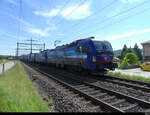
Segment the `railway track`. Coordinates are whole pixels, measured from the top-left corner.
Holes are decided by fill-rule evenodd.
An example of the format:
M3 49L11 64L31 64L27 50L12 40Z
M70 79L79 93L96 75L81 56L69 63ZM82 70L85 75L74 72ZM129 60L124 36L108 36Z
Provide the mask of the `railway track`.
M109 82L116 83L116 84L130 86L136 89L138 89L148 92L150 91L150 83L146 82L144 82L136 80L131 80L130 78L130 80L126 78L124 78L113 76L103 76L107 79L104 79Z
M79 79L87 80L88 82L93 81L93 84L95 84L99 86L106 87L109 89L111 88L112 89L119 92L123 93L127 95L141 99L145 101L146 101L150 102L150 83L148 82L146 82L135 80L124 78L119 77L115 76L102 76L92 75L92 76L85 74L87 75L83 76L81 74L74 72L75 73L70 73L68 74L75 75L73 74L77 75L74 77L80 76ZM63 70L64 74L66 74L65 71L64 72Z
M45 75L58 82L64 86L68 88L77 94L89 100L93 103L97 105L97 109L98 108L100 104L110 111L121 112L144 112L149 110L150 108L150 103L128 95L106 88L96 84L93 84L94 82L83 81L82 76L81 79L76 79L80 77L78 76L74 77L76 76L73 74L68 74L64 72L60 71L59 72L54 69L49 72L47 71L49 70L42 71L45 69L39 68L34 66L35 70Z

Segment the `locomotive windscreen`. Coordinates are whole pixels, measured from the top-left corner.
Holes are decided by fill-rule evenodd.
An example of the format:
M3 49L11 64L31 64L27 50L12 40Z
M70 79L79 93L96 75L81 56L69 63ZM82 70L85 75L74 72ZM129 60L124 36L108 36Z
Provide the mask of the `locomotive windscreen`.
M113 50L111 44L109 42L105 41L93 41L94 45L96 49L96 52L99 53L112 53L113 55Z

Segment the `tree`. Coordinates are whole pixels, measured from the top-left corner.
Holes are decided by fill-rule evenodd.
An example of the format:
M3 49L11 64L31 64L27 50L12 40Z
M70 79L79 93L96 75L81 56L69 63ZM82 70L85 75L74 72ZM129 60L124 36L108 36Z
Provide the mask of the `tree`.
M133 49L139 60L142 60L142 52L140 48L138 47L137 43L135 44Z
M125 66L138 65L139 65L139 61L138 58L135 53L127 53L124 58L122 62L119 67L120 68L124 67Z
M128 49L126 45L127 44L125 44L121 53L121 59L123 59Z
M126 44L125 44L121 53L121 59L123 59L127 53L132 53L133 51L130 45L130 48L127 48Z
M130 45L130 48L127 49L127 53L132 53L133 51Z

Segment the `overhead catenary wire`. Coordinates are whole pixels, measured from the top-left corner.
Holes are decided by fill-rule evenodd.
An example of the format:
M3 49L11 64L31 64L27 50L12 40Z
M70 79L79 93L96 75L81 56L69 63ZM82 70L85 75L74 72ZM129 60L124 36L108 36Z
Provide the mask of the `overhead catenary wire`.
M20 0L19 3L19 14L18 15L20 16L18 16L21 20L22 16L22 0ZM18 39L20 39L20 34L21 30L20 32L21 28L21 22L18 21ZM18 42L18 41L17 40L17 42Z
M51 22L60 14L63 9L66 9L64 8L68 5L66 4L69 4L70 0L67 0L64 5L60 8L56 15L50 20Z
M122 21L126 21L126 20L131 18L139 14L144 13L145 13L145 12L150 10L150 8L147 8L143 10L132 15L128 16L125 18L123 18L115 22L104 26L93 31L91 31L88 33L87 34L93 33L91 34L98 32L96 30L104 29L102 30L106 29L106 28L118 23L121 23ZM77 38L80 37L78 38L82 37L81 35L76 37Z
M146 3L150 2L150 0L147 0L133 7L120 12L114 15L99 22L95 23L95 25L103 23L115 17L117 17L129 12L132 10L133 10L141 6L146 4ZM82 29L83 30L85 30L87 28L91 28L93 25L93 24L89 26ZM74 33L79 34L80 34L81 31L78 31ZM96 26L94 26L94 27L95 27Z
M108 8L117 2L117 0L114 0L112 1L105 6L99 9L93 13L92 14L92 15L87 16L86 19L89 18L93 18L91 17L97 14L98 14L103 11L107 8ZM85 23L84 19L83 21L80 22L72 25L70 28L74 27L81 24L81 23Z
M70 15L76 10L82 6L87 0L82 0L84 1L80 2L79 6L78 4L77 7L73 8L66 16L65 14L66 17ZM56 25L60 24L62 21L62 19L56 24Z
M18 21L18 30L17 37L18 35L17 44L20 39L21 29L21 22ZM19 14L18 15L20 16L18 16L21 20L22 16L21 18L22 12L22 0L20 0L19 3ZM16 51L16 56L18 56L19 55L18 48Z

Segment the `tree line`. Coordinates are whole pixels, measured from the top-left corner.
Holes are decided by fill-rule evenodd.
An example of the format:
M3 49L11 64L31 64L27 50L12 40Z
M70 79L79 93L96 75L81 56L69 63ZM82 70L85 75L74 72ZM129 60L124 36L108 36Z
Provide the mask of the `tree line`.
M126 45L126 43L124 46L121 52L122 53L115 56L121 60L119 64L119 68L121 68L134 65L139 65L143 58L142 54L142 50L138 47L137 42L132 49L131 46L129 49Z

